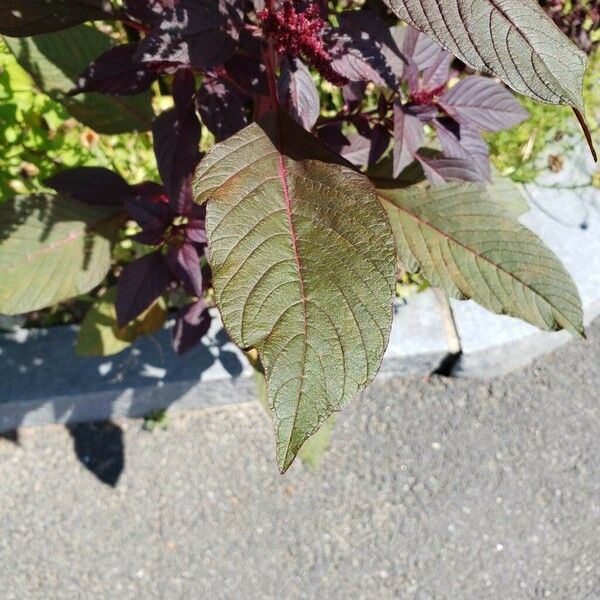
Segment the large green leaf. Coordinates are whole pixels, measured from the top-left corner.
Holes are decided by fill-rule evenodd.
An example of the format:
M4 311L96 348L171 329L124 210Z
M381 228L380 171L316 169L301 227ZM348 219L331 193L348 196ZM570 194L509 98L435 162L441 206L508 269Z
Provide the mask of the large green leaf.
M583 77L586 66L586 56L556 26L540 7L537 0L383 0L398 17L429 36L473 68L489 72L502 79L515 90L536 100L552 104L565 104L583 111Z
M573 280L556 257L537 236L519 223L516 217L489 196L484 187L473 184L457 183L438 188L410 190L379 189L379 194L391 222L400 260L411 270L421 269L425 277L432 285L440 287L453 297L461 299L471 298L493 312L515 316L546 330L566 329L578 335L583 333L581 302Z
M288 468L305 440L313 434L333 412L347 403L375 377L387 344L391 325L394 284L394 247L389 225L370 181L319 145L316 139L283 114L252 125L212 149L200 165L195 182L195 197L199 203L210 198L207 209L207 229L216 301L226 329L238 346L257 349L267 378L269 405L275 424L277 457L281 472Z
M0 0L0 34L18 37L33 35L60 30L89 20L105 19L112 14L111 6L109 0Z
M69 198L49 195L31 196L18 196L13 200L0 204L0 314L18 314L43 308L87 292L100 283L110 268L111 248L118 230L125 216L114 208L110 209L83 204Z
M5 41L23 68L30 73L37 87L55 100L61 102L76 119L100 133L118 133L136 130L147 130L151 128L154 115L151 104L151 96L150 92L132 96L108 96L96 93L91 93L70 97L66 94L72 90L78 77L89 64L105 51L115 45L110 37L89 26L81 25L64 31L39 35L21 39L5 38Z

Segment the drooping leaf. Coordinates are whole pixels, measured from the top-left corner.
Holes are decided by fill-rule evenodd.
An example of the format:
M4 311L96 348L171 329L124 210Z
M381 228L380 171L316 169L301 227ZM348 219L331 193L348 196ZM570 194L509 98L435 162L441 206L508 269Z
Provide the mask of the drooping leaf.
M113 171L102 167L76 167L61 171L45 180L44 184L61 194L67 194L78 201L94 205L117 206L124 206L124 201L135 194L135 190L119 175Z
M292 117L306 129L310 130L316 122L320 112L320 97L310 72L299 59L286 60L282 63L281 74L278 80L278 95L281 103Z
M439 100L439 105L450 115L461 122L469 123L478 128L488 131L500 131L517 125L528 117L528 113L508 90L491 79L484 77L468 76L442 95Z
M115 45L110 37L91 27L82 25L57 33L51 33L20 39L5 39L7 44L21 65L32 77L37 87L55 100L63 104L74 117L99 133L118 133L150 129L154 115L151 104L151 97L149 92L130 97L111 97L95 93L88 93L72 97L67 95L74 87L80 75L95 58Z
M143 335L150 335L160 329L164 323L167 315L166 301L161 297L134 321L123 327L118 326L115 306L116 288L112 287L91 307L81 325L77 341L76 352L77 356L112 356L122 351L128 347L139 337Z
M428 35L453 54L475 69L488 72L502 79L515 90L536 100L552 104L565 104L583 111L583 77L586 65L586 57L554 24L535 0L383 0L399 18Z
M395 102L393 108L394 130L393 167L393 174L395 178L410 164L415 160L414 156L416 152L421 146L424 140L423 124L419 118L408 112L400 102Z
M133 43L117 45L103 53L91 63L77 79L75 88L70 91L71 95L83 92L97 92L108 95L132 95L139 94L147 90L158 77L158 73L144 65L134 62L133 58L137 45Z
M334 412L346 404L374 377L386 349L391 321L391 303L394 285L394 256L391 231L368 179L345 165L282 112L259 124L253 124L211 150L198 168L195 184L195 201L208 201L207 229L215 295L226 329L240 347L256 349L265 369L269 392L269 406L275 423L278 466L285 472L306 439Z
M163 112L155 121L153 128L154 148L161 177L173 201L178 198L185 181L200 159L200 146L201 127L193 107L191 105L188 110L180 111L173 109Z
M399 259L411 270L420 268L424 276L432 285L440 287L450 296L460 299L472 298L488 310L517 317L545 330L566 329L577 335L583 334L583 319L581 303L575 284L558 259L537 236L520 224L517 219L487 194L483 186L461 183L437 188L407 190L379 189L378 192L392 225Z
M206 305L205 299L201 299L181 309L177 316L173 333L172 344L174 349L177 354L184 354L198 344L204 335L208 332L211 322L211 317Z
M15 37L22 37L57 31L91 20L106 19L112 17L112 8L109 0L0 0L0 34Z
M0 204L0 314L18 314L40 309L88 292L100 283L110 268L111 249L120 226L124 220L124 212L114 207L89 206L67 197L40 194L35 196L21 196Z
M123 327L135 319L146 310L160 296L164 293L170 282L170 273L165 259L159 249L141 257L126 266L121 273L118 282L116 300L117 323L119 327Z

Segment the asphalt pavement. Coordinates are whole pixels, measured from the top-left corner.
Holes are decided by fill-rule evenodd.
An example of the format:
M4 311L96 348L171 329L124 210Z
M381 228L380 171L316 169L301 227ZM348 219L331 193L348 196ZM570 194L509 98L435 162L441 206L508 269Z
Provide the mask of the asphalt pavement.
M167 430L144 431L140 420L67 428L53 426L21 431L15 437L0 440L0 599L99 599L407 599L496 600L555 598L569 600L600 600L600 324L595 325L587 342L574 342L526 369L496 380L406 379L377 382L338 417L330 448L317 471L298 461L284 477L277 472L270 424L257 402L170 416Z

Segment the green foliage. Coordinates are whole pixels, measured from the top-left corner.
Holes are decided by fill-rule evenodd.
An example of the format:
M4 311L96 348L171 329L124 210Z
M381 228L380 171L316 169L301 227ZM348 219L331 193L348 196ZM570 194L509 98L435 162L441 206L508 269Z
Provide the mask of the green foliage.
M43 308L88 292L102 282L110 268L112 249L124 220L124 212L118 208L86 205L67 197L40 194L33 196L17 196L10 202L0 204L0 314L14 315Z
M579 135L579 127L571 110L567 107L542 105L522 96L520 100L530 114L529 118L521 124L509 130L485 135L489 145L492 163L502 175L508 176L515 181L525 183L532 182L546 166L538 160L549 145L573 132ZM586 116L590 128L596 135L600 126L600 80L598 76L600 69L600 48L598 48L590 58L584 82L584 95L586 110Z
M118 171L130 182L157 179L157 173L151 138L147 133L133 133L117 135L100 135L74 120L63 105L36 89L31 78L19 64L0 38L0 202L15 195L43 191L43 180L62 169L77 166L103 166Z
M551 330L566 329L577 335L583 335L583 317L580 300L575 284L560 262L538 237L519 223L516 217L486 194L485 188L477 185L459 183L436 188L403 190L381 189L378 192L391 222L399 258L411 271L420 270L431 284L444 290L449 296L460 299L471 298L493 312L518 317L542 329Z
M102 297L96 301L87 314L81 325L77 342L76 353L80 356L109 356L117 354L130 346L138 337L154 333L160 329L164 323L167 315L166 301L161 297L139 316L136 320L124 327L118 327L115 305L116 288L112 287L106 291Z
M152 432L159 430L167 430L169 426L169 421L168 414L166 410L160 410L151 413L144 417L143 429L147 431Z

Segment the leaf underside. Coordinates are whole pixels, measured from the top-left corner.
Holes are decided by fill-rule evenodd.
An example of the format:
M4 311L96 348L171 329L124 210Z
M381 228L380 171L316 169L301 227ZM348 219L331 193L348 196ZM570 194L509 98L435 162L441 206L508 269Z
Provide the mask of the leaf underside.
M518 317L544 330L566 329L577 335L583 335L583 317L580 299L574 282L557 258L536 235L519 223L516 217L489 196L483 186L461 183L425 190L400 190L380 189L379 194L392 225L399 259L411 270L421 269L426 279L454 298L463 299L471 298L492 312Z
M9 202L0 204L0 314L19 314L47 307L90 291L103 280L110 267L112 243L123 220L122 212L117 209L85 205L70 198L43 194L35 196L19 196Z
M225 327L234 341L243 348L256 348L265 369L270 407L275 426L278 465L283 473L288 468L305 440L335 411L339 410L375 377L390 335L394 281L394 249L389 225L368 178L344 165L329 162L339 160L322 148L314 138L282 113L261 125L253 124L212 150L201 164L195 182L196 200L202 202L210 198L207 209L207 228L216 299Z
M583 110L583 78L586 66L586 57L555 25L535 0L383 0L399 18L426 34L467 64L478 70L486 71L500 78L517 91L538 101L553 104L563 104Z

